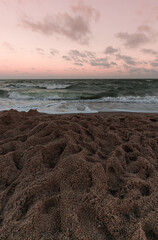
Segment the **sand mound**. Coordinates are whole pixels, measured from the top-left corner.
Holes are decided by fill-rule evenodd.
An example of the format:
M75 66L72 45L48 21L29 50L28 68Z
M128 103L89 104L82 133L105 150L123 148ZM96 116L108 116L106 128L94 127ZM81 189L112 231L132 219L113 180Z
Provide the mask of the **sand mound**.
M40 114L34 110L27 113L22 113L12 110L0 113L0 240L22 240L20 239L63 240L79 239L86 240L147 240L158 239L158 115L121 114L102 114L52 115Z

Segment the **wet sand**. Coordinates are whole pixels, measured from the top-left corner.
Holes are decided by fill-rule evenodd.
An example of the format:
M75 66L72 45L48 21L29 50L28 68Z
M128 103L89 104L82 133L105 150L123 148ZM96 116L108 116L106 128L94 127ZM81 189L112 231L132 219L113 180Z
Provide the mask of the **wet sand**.
M8 111L0 112L0 240L7 240L41 240L97 240L158 240L158 114L110 113L88 114L50 115L42 114L32 110L27 112Z

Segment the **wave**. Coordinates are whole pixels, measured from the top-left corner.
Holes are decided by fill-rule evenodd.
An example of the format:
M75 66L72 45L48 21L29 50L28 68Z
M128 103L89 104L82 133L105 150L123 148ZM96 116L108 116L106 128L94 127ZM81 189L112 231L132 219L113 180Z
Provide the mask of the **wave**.
M99 103L99 102L102 103L102 102L109 103L107 102L112 103L139 103L150 104L148 103L154 104L158 104L158 97L156 96L147 96L143 97L137 96L138 97L129 96L123 97L124 96L120 97L105 97L98 99L78 99L70 100L60 99L66 102L81 102L85 103L83 102L96 103L94 102Z
M96 94L91 93L73 92L35 92L11 91L9 92L4 90L0 90L0 98L6 98L18 100L38 100L49 101L53 100L75 102L79 101L82 102L111 102L130 103L147 103L158 104L158 96L149 95L143 96L116 96L103 96L103 93Z
M158 96L143 96L145 97L139 96L122 96L118 97L104 97L101 99L100 100L104 102L113 102L128 103L156 103L154 104L158 103Z
M27 95L21 94L17 92L9 92L8 97L9 99L22 100L34 100L37 98L33 97Z
M26 83L15 83L17 84L12 85L14 84L9 85L9 87L21 89L22 87L22 89L24 88L28 89L32 88L39 89L46 89L50 90L61 89L65 89L71 86L70 84L64 84L52 83L54 84L46 83L40 83L36 84L28 83L24 84Z
M49 90L58 89L65 89L70 87L72 85L68 84L51 84L53 85L46 84L46 89L51 89Z
M0 98L7 98L8 96L8 91L2 90L0 88Z
M21 100L49 100L47 101L52 100L62 100L62 99L61 97L57 95L44 97L40 96L42 97L38 96L38 97L35 95L33 96L18 92L11 92L8 94L8 98L10 99Z

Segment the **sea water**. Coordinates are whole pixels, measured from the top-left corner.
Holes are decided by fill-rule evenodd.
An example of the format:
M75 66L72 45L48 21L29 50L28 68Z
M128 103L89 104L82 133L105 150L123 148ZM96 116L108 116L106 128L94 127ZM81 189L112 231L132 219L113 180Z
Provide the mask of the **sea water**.
M34 80L28 79L30 80L0 80L0 111L4 110L15 109L19 111L28 111L31 109L35 109L41 112L54 114L57 113L77 113L114 112L158 112L158 79L92 79L84 79L80 80L74 79L69 80L67 79L53 80L41 79Z

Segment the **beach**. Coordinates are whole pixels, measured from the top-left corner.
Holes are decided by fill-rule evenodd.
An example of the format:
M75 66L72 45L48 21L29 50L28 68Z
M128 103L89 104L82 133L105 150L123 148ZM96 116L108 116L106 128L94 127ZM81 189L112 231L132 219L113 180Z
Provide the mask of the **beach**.
M158 138L158 114L150 113L119 113L115 112L83 114L47 114L32 110L25 112L19 112L14 110L0 112L0 240L7 240L40 240L82 240L147 240L158 239Z

